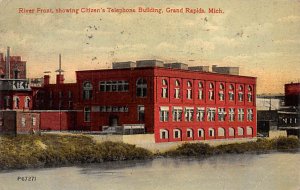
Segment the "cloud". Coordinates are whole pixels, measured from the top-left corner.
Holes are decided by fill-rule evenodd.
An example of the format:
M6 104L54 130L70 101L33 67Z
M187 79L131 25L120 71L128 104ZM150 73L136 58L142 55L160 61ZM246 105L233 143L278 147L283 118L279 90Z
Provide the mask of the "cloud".
M278 19L278 22L284 23L299 22L300 22L300 16L290 15L291 16L283 17Z
M208 41L204 41L204 40L197 38L199 39L196 39L190 40L186 42L185 47L184 49L189 50L196 50L207 51L211 51L215 49L215 47L214 43Z

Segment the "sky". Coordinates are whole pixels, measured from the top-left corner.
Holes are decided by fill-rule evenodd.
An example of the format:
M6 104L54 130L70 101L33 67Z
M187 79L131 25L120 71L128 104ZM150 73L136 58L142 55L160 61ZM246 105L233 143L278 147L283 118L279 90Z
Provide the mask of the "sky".
M145 59L157 59L167 62L173 61L186 63L192 66L200 65L239 66L241 75L257 77L257 93L283 93L285 83L299 82L300 64L300 0L274 0L270 1L258 0L245 1L241 0L150 0L51 0L47 1L39 0L0 0L0 52L6 52L6 46L11 47L11 55L22 55L22 59L27 61L27 77L42 77L45 71L51 71L51 79L54 83L59 54L62 53L62 67L65 72L66 82L75 82L75 71L78 70L110 68L112 62L121 61L133 61ZM109 13L107 8L125 8L138 9L138 7L162 9L163 13ZM55 13L56 8L66 9L73 8L82 8L103 9L107 12L91 13ZM182 13L167 13L166 8L201 8L207 12L200 14ZM208 13L209 8L219 8L224 12L216 14ZM37 13L37 8L46 9L53 9L54 13ZM19 8L34 9L35 13L19 13Z

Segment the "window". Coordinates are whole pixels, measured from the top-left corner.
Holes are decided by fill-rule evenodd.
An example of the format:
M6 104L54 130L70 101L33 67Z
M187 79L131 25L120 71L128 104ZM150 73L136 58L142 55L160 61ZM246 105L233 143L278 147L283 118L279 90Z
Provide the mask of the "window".
M244 121L244 109L240 108L238 110L238 121Z
M244 129L242 127L238 127L238 135L240 136L244 135Z
M106 90L107 92L111 92L112 90L112 81L107 81L105 87L106 85Z
M244 100L244 96L243 87L241 84L239 87L238 97L238 101L241 102Z
M234 128L230 127L229 130L229 136L231 136L231 137L235 135L235 131Z
M193 138L193 130L189 128L187 130L187 138Z
M89 107L85 107L84 110L84 122L90 122L91 120L91 108Z
M207 121L215 121L216 109L217 108L207 108Z
M68 108L71 109L73 108L73 102L72 101L68 101Z
M53 93L51 89L49 92L49 97L50 99L53 98Z
M235 109L233 108L229 108L229 121L232 121L230 122L235 121Z
M59 98L63 98L63 92L59 91Z
M92 99L92 93L93 87L91 83L89 82L85 82L83 85L83 98L84 100L88 100Z
M193 121L194 108L193 107L187 108L189 107L185 108L185 121L189 121L187 122Z
M139 105L138 108L138 121L143 122L145 121L145 107L143 105Z
M176 80L175 83L175 89L174 98L179 99L180 97L180 84L179 80Z
M225 113L225 108L218 108L218 121L225 121L226 111Z
M161 106L163 107L160 107L160 121L163 122L167 122L169 118L169 107L165 106Z
M204 99L203 90L203 84L204 83L200 82L198 84L199 89L198 90L198 99L200 100Z
M229 101L234 101L234 86L235 85L231 84L229 86L228 97L229 95Z
M198 137L202 137L203 139L204 135L204 130L202 129L198 129Z
M147 81L145 79L141 78L139 78L136 83L136 93L137 97L146 97L147 95Z
M247 109L247 121L253 121L253 109Z
M10 96L5 96L4 100L5 98L5 107L8 108L10 107Z
M252 98L253 100L252 95L252 88L249 84L248 86L248 91L247 98L248 102L252 102Z
M204 121L204 118L205 112L204 108L197 108L197 113L196 118L197 116L197 121Z
M214 100L214 87L213 83L210 83L209 86L209 92L208 90L209 94L209 100Z
M173 107L173 114L172 112L173 117L173 121L182 121L182 108L180 107Z
M24 100L24 106L25 108L29 108L30 106L30 97L26 96Z
M189 80L187 83L187 99L192 99L192 84Z
M253 135L253 131L252 127L248 126L246 127L247 131L247 135Z
M173 133L174 138L181 138L181 131L179 129L175 129L174 128Z
M68 91L68 97L69 99L72 98L72 91Z
M162 82L162 95L161 93L162 98L168 98L168 85L167 80L163 79Z
M160 129L160 139L168 139L169 137L168 130L162 129Z
M224 93L224 87L225 89L224 84L221 83L219 87L220 91L219 89L219 99L220 101L224 101L225 98Z
M218 130L218 136L220 137L224 137L225 135L225 129L221 127L219 127Z
M112 84L111 89L112 92L116 92L118 88L118 86L117 81L112 81L111 84Z
M215 135L215 130L213 128L209 128L209 135L210 137L214 137Z
M14 108L19 109L19 104L20 100L19 97L15 96L14 97Z
M22 127L26 127L26 119L27 118L23 117L21 119L21 125Z
M32 117L32 126L36 126L36 117Z

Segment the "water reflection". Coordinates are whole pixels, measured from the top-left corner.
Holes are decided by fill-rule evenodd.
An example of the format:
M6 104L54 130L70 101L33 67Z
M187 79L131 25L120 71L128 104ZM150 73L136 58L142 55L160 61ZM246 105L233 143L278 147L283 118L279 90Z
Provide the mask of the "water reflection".
M152 160L138 161L107 162L99 164L85 165L77 167L69 167L33 170L22 170L5 173L0 173L0 189L31 189L36 190L41 189L45 190L56 189L76 190L77 189L99 189L112 190L132 189L145 190L162 189L166 190L201 189L252 189L299 189L300 185L299 179L300 179L299 167L300 161L300 154L282 153L274 153L258 155L251 154L223 155L210 157L205 159L189 158L174 159L168 158L160 158ZM17 176L25 176L28 175L33 175L37 176L37 181L33 183L24 183L16 182Z

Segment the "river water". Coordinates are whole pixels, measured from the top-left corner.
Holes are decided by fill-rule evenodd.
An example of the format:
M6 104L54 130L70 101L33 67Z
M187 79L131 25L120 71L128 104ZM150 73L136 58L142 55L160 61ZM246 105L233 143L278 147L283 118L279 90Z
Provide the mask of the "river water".
M183 159L160 158L149 161L139 161L113 162L75 167L69 167L42 169L12 171L0 173L0 189L3 190L51 190L86 190L90 189L95 190L169 190L198 190L205 189L244 190L248 189L261 190L300 190L300 153L273 153L259 155L251 154L214 156L206 159L187 158ZM36 177L36 181L23 181L19 178L32 176Z

